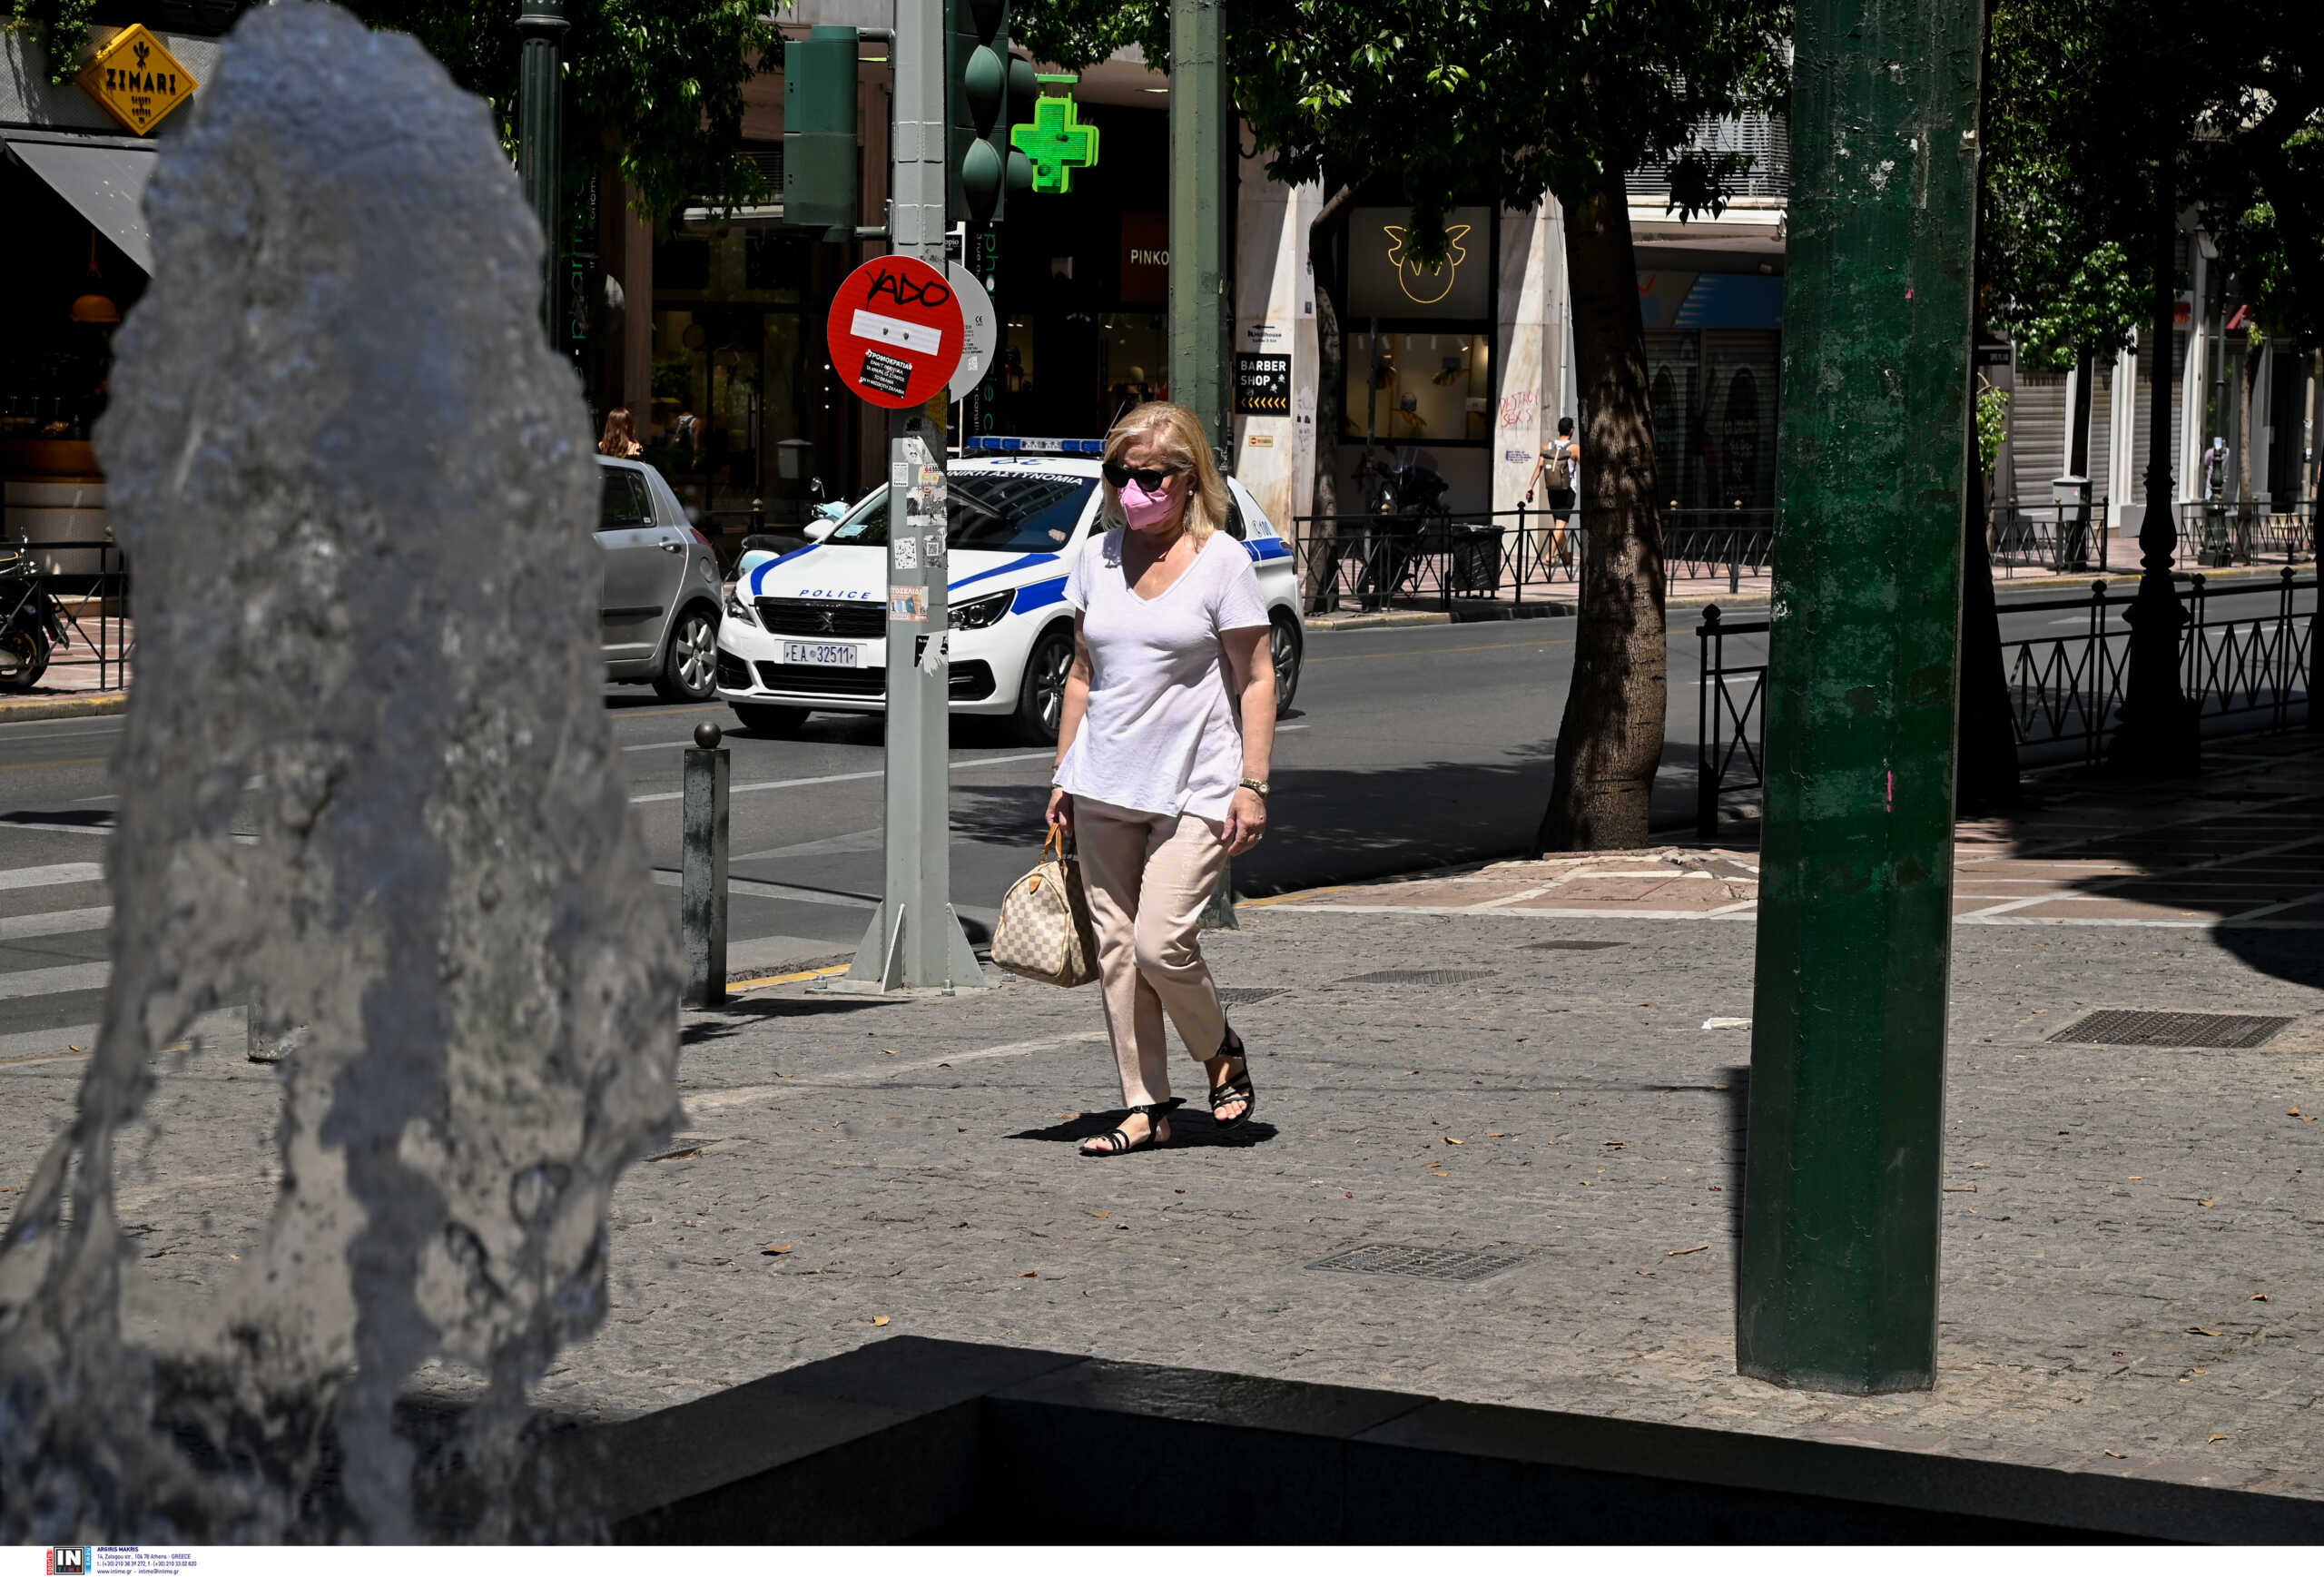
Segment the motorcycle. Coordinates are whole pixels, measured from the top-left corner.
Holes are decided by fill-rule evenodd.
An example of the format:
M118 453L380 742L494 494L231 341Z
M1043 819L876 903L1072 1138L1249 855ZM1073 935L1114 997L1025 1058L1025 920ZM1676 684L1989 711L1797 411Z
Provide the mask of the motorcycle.
M1390 466L1365 461L1376 487L1371 512L1379 522L1372 533L1356 590L1366 611L1388 606L1417 567L1422 553L1442 542L1450 517L1443 498L1449 486L1438 469L1409 450L1405 460Z
M54 650L68 644L62 613L27 546L0 549L0 690L27 690L38 682L49 664Z

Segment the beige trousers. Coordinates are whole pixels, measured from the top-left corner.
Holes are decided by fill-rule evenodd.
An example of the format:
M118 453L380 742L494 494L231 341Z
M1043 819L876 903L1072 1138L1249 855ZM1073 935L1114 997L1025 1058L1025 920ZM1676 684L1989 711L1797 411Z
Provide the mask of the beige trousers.
M1097 937L1099 978L1108 1029L1126 1105L1146 1105L1170 1099L1164 1014L1177 1028L1190 1054L1201 1060L1216 1055L1225 1040L1226 1020L1198 941L1198 922L1226 860L1220 825L1188 813L1167 817L1077 797L1073 809L1076 843Z

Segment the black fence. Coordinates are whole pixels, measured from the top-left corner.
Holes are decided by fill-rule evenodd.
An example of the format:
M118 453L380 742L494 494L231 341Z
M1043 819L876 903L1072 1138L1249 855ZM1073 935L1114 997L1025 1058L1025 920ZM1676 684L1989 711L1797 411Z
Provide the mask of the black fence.
M2022 574L2044 576L2109 570L2109 508L2103 501L2085 504L1996 505L1992 508L1987 539L1989 555L1995 575L2011 579Z
M2287 566L2275 582L2211 588L2201 573L2181 576L2181 601L2190 616L2180 643L2181 684L2202 720L2230 719L2223 732L2281 730L2305 713L2319 679L2319 641L2317 604L2298 611L2297 598L2318 591L2318 577L2300 578ZM2005 639L2002 646L2018 743L2053 762L2098 763L2119 715L2127 673L2130 631L2122 616L2134 596L2136 583L2099 580L2087 594L2009 604L2007 616L2069 613L2080 616L2071 632ZM1699 628L1697 823L1701 837L1715 836L1720 798L1764 787L1768 617L1728 618L1714 606L1704 610ZM1758 650L1737 661L1728 643L1751 637Z
M2314 501L2275 503L2260 500L2181 501L2177 507L2177 555L2179 561L2209 568L2262 563L2297 564L2316 559Z
M1575 593L1582 569L1586 536L1579 509L1565 517L1522 505L1515 509L1414 517L1373 514L1296 517L1297 564L1312 612L1378 611L1393 607L1449 609L1462 602L1506 601L1518 605ZM1766 575L1773 540L1773 509L1666 509L1661 513L1666 577L1673 582L1726 579L1733 590L1744 577Z
M18 544L36 564L34 585L56 600L66 639L53 650L47 666L46 685L54 688L62 670L73 671L66 690L117 691L127 687L134 658L134 635L130 617L131 577L127 557L117 544L108 539L68 539ZM13 613L19 589L0 589L0 616ZM84 682L94 670L94 686Z

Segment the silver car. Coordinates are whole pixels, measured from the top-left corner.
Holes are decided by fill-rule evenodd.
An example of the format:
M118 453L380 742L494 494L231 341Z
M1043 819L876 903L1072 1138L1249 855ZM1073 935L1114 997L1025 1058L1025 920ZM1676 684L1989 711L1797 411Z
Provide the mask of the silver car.
M690 524L677 498L655 468L640 461L598 456L602 489L596 538L605 558L600 623L608 678L616 683L651 683L665 700L695 704L714 699L722 583L716 557L708 540Z

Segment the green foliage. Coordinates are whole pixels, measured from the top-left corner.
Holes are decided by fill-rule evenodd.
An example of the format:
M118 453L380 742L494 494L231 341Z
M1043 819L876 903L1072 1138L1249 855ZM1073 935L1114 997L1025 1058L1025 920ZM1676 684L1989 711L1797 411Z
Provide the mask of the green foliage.
M1981 474L1990 476L1994 468L2001 446L2007 435L2007 414L2012 396L2011 391L1994 387L1980 379L1975 399L1975 425Z
M2062 366L2080 348L2102 354L2119 348L2150 316L2157 232L2163 222L2157 172L2170 172L2175 208L2193 207L2270 331L2315 337L2324 332L2324 32L2315 25L2313 0L2222 0L2192 9L2158 0L1993 0L1987 55L1987 116L1979 265L1991 320L2015 334L2035 361Z
M568 0L566 36L565 168L576 171L602 167L609 156L638 191L641 210L657 215L694 197L726 208L763 198L766 187L754 164L738 154L743 88L763 55L779 48L780 31L759 0ZM513 157L520 53L514 0L344 0L350 10L375 27L411 33L466 89L487 99ZM80 64L96 0L0 0L0 25L30 30L46 51L51 82L68 83Z
M1237 103L1278 180L1392 188L1413 208L1413 258L1424 266L1444 256L1444 216L1463 201L1531 207L1546 189L1571 205L1599 192L1604 171L1623 172L1681 153L1699 118L1780 102L1787 82L1783 51L1791 25L1787 0L1240 0L1228 10L1228 45ZM1168 0L1019 0L1014 28L1035 54L1077 68L1126 44L1138 44L1157 64L1167 60ZM1671 174L1675 206L1688 212L1719 209L1738 163L1681 153Z
M755 166L737 152L743 110L742 89L763 55L780 49L780 30L756 0L568 0L562 54L566 64L565 164L569 171L601 167L611 152L621 174L637 189L640 212L658 216L691 198L725 208L762 199L766 187ZM375 27L410 33L443 64L460 84L489 101L506 144L513 153L521 44L510 0L347 0L350 9Z
M46 53L48 82L61 86L72 81L82 63L82 56L88 46L92 22L99 0L0 0L0 29L29 31Z

